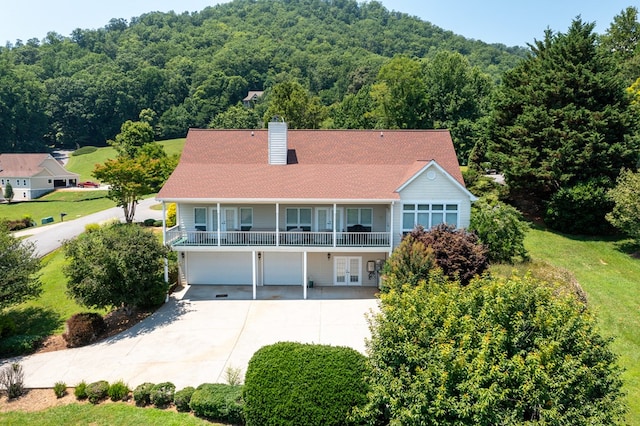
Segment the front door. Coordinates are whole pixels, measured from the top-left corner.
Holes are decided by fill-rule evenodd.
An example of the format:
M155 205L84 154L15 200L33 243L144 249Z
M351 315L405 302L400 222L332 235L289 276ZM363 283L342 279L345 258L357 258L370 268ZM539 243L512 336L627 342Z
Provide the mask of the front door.
M361 285L362 257L352 257L336 256L334 266L334 285L358 286Z
M325 231L333 231L333 221L334 217L333 213L333 209L328 207L321 207L315 209L316 213L316 230L320 232ZM336 232L342 232L342 223L343 209L339 207L336 211Z

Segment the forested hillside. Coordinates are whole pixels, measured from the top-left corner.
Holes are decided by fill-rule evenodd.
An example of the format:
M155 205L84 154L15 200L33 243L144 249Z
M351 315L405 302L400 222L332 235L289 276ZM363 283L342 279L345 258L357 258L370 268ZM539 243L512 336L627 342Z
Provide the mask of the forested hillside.
M112 19L104 28L90 30L77 29L68 37L51 32L42 40L33 39L0 48L0 152L25 152L42 151L55 147L73 148L86 145L102 145L117 134L123 121L137 119L142 110L154 117L156 137L160 139L184 136L189 127L245 127L261 125L268 103L264 99L255 111L244 111L236 106L249 90L266 90L265 99L278 82L290 84L287 94L301 94L317 111L311 122L311 127L412 127L413 123L382 120L374 114L359 114L358 105L386 96L376 85L381 67L400 54L404 58L436 58L439 52L455 52L440 58L441 66L460 69L464 83L479 86L465 93L486 95L491 84L526 55L527 50L469 40L403 13L390 12L376 1L361 3L351 0L235 0L194 13L148 13L131 20ZM417 117L419 127L444 126L438 117ZM483 106L471 105L469 115L477 116ZM391 66L386 74L390 80L394 70Z

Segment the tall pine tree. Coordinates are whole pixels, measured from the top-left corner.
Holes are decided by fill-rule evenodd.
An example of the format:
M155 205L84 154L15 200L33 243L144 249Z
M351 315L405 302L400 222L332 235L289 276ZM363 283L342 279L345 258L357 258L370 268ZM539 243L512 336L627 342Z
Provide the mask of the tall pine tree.
M547 31L543 40L534 43L530 57L504 76L504 82L497 92L491 123L488 155L491 161L503 171L513 194L532 201L534 205L565 217L557 223L570 223L572 215L591 215L587 226L604 222L605 211L584 211L577 199L567 204L575 206L575 211L566 210L566 202L559 213L553 197L561 190L571 192L574 187L581 187L597 179L600 186L612 184L622 168L636 166L640 146L623 81L618 77L616 65L611 57L597 48L597 36L593 33L594 23L583 23L579 18L574 21L566 34ZM606 200L589 200L588 205L604 205ZM569 199L581 197L570 195ZM563 229L568 232L579 230Z

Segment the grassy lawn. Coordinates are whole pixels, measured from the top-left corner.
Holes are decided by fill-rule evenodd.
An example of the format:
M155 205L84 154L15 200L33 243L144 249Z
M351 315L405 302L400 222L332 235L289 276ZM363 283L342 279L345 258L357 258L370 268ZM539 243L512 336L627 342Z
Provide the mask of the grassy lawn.
M627 420L629 424L640 424L640 260L631 256L632 249L627 241L597 238L568 236L540 230L534 229L528 233L525 244L533 260L540 260L571 271L588 295L589 306L596 312L603 335L613 337L612 349L619 355L619 363L624 369L623 378L629 411Z
M67 213L66 219L73 219L113 207L115 206L115 202L107 198L106 199L107 191L101 190L94 191L80 191L76 192L68 191L59 191L48 194L36 200L24 202L8 204L0 204L0 218L6 218L11 220L20 219L27 215L31 216L39 225L43 217L52 216L56 222L60 220L60 212Z
M71 156L66 167L69 171L80 174L80 181L88 181L95 180L92 174L96 164L102 164L107 160L116 157L116 151L111 147L103 147L97 149L95 152L78 156ZM164 148L167 155L180 154L183 148L185 140L183 137L179 139L174 139L159 142Z
M66 295L66 279L63 274L62 269L65 259L62 250L56 250L42 259L41 279L43 291L42 295L38 298L7 309L6 313L14 319L17 327L17 334L46 336L60 334L64 331L64 323L71 315L83 311L94 311L105 315L106 311L92 310L81 307Z
M181 426L210 425L214 424L186 413L178 413L152 408L140 408L122 403L104 403L99 405L83 404L71 404L57 407L38 412L21 412L17 411L4 413L0 413L0 424L21 426L26 425L50 426L71 425L106 425L113 426L146 425Z

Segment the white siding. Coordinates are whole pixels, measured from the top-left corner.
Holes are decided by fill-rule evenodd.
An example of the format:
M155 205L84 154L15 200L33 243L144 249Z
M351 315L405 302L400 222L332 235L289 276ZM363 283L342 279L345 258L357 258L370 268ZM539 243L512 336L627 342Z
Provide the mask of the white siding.
M418 176L400 192L400 201L397 201L394 206L394 222L393 226L394 230L393 241L395 246L399 244L402 237L402 207L404 202L421 202L428 203L439 202L453 204L458 204L458 227L465 228L469 226L471 205L469 197L460 187L453 182L451 178L438 170L437 167L429 167ZM432 180L430 172L435 172Z
M231 285L252 285L252 252L218 253L198 253L188 252L186 261L187 273L187 279L190 284L208 284Z

